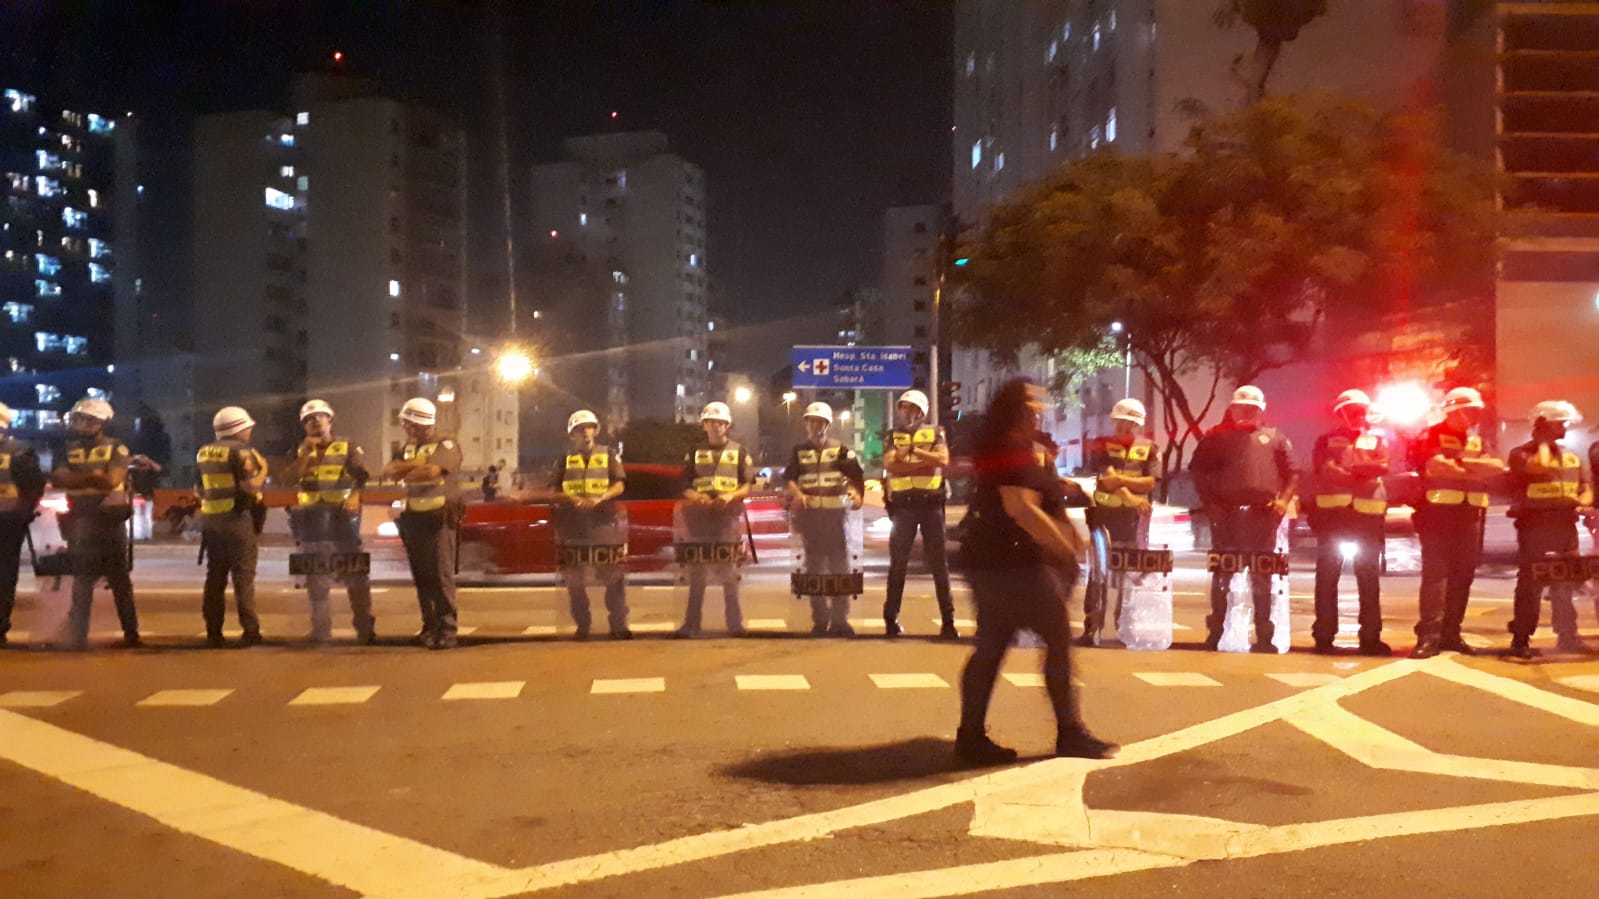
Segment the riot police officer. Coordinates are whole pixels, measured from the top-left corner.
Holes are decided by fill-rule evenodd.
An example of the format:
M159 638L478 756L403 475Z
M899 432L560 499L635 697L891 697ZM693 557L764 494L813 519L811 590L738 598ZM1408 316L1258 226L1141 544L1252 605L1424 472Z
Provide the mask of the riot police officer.
M848 511L861 508L865 487L863 470L850 449L827 435L833 419L832 408L825 402L813 402L804 410L803 421L808 440L794 447L784 476L796 533L802 542L806 571L812 574L845 574L850 573ZM813 627L811 634L850 637L855 633L847 618L851 595L809 595Z
M281 482L296 489L296 504L290 511L291 526L302 552L313 554L351 554L360 552L361 490L368 479L363 450L358 444L333 436L334 409L322 399L310 399L299 409L305 437L281 469ZM369 575L366 571L350 571L340 575L348 597L358 642L364 646L376 642ZM334 576L323 573L306 575L306 583L311 609L311 642L324 643L331 639L332 626L329 596Z
M1542 582L1530 566L1551 556L1574 556L1578 550L1577 520L1580 514L1592 508L1593 494L1580 457L1560 444L1569 427L1582 419L1571 402L1542 401L1531 411L1532 439L1510 451L1507 464L1513 491L1509 513L1515 522L1520 566L1515 589L1513 619L1509 629L1513 638L1506 655L1524 660L1534 656L1529 641L1539 622L1541 596L1547 586L1558 652L1585 653L1589 651L1578 633L1571 581Z
M566 424L572 449L556 465L549 489L538 497L553 504L558 541L569 547L627 544L625 520L613 501L626 490L626 474L618 454L610 447L596 443L600 420L590 409L574 411ZM587 639L592 627L592 611L586 587L590 571L604 581L604 600L612 639L632 639L633 634L628 625L625 560L613 560L603 565L591 559L563 559L570 611L576 628L576 639Z
M1190 467L1203 508L1210 517L1214 550L1245 553L1269 553L1277 551L1277 531L1296 494L1298 477L1288 437L1260 422L1267 403L1261 389L1247 384L1234 391L1224 422L1206 434L1197 445ZM1256 640L1250 651L1272 653L1275 628L1272 618L1271 573L1250 570ZM1223 634L1231 575L1219 569L1212 574L1206 649L1217 650Z
M46 484L37 454L29 444L12 437L7 433L16 415L6 404L0 403L0 646L6 645L14 606L22 546Z
M1391 648L1381 640L1380 568L1387 503L1382 477L1389 472L1389 453L1384 436L1370 427L1368 416L1371 401L1363 391L1354 388L1339 394L1332 411L1342 420L1340 426L1319 437L1312 452L1316 489L1310 517L1318 548L1315 588L1315 619L1312 630L1316 653L1332 654L1338 626L1338 585L1346 555L1350 556L1359 597L1359 653L1371 656L1390 656Z
M63 528L74 572L71 605L62 642L63 648L78 649L86 648L94 588L102 576L110 586L123 635L120 645L131 649L141 646L130 571L127 523L132 513L127 487L129 449L119 440L103 432L115 413L108 402L92 397L79 400L68 413L71 436L65 444L65 452L52 473L51 481L67 493L68 511Z
M1087 511L1088 526L1113 544L1142 548L1147 547L1152 509L1150 498L1159 477L1159 451L1152 440L1140 434L1148 416L1143 403L1134 398L1125 398L1114 405L1110 413L1115 429L1113 436L1096 438L1088 446L1088 466L1096 476L1093 504ZM1084 595L1084 632L1079 642L1085 646L1096 646L1108 605L1108 582L1102 575L1090 583ZM1126 576L1121 574L1118 580L1118 605L1125 590Z
M942 472L949 462L949 452L943 429L928 424L929 400L921 390L906 390L896 403L900 424L893 429L885 455L888 489L884 500L892 525L890 540L890 564L883 616L886 636L895 637L902 633L899 618L911 551L919 528L922 535L924 554L934 580L935 594L941 616L940 639L957 639L946 552L945 508L947 492Z
M263 507L260 494L267 475L265 462L250 445L255 423L245 409L231 405L218 411L213 419L214 442L201 447L195 455L200 484L203 543L208 557L202 607L208 646L222 647L226 586L231 575L238 620L242 629L241 646L257 646L262 640L254 599L258 549L255 509Z
M1424 660L1447 650L1470 656L1474 651L1461 637L1462 624L1481 551L1482 529L1489 500L1489 481L1503 473L1504 464L1485 450L1481 436L1473 432L1486 405L1478 392L1466 386L1449 390L1441 404L1444 420L1422 432L1410 446L1410 465L1421 477L1422 496L1413 516L1420 543L1422 567L1419 595L1419 619L1415 629L1418 641L1409 657Z
M399 414L407 441L380 474L385 481L402 481L406 492L398 526L417 593L422 622L419 643L431 650L447 650L457 646L457 623L455 569L458 527L461 519L458 479L463 457L455 439L435 433L436 407L431 400L415 396L404 403Z
M747 450L728 436L732 424L729 406L721 402L712 402L703 407L701 419L706 438L685 456L683 474L689 485L682 495L687 504L683 510L687 534L691 539L713 541L738 535L738 526L744 510L743 502L755 480L754 464ZM688 595L684 623L674 636L685 638L699 636L707 581L707 565L690 565L688 571ZM726 628L730 637L744 634L739 598L736 567L728 565L721 567Z

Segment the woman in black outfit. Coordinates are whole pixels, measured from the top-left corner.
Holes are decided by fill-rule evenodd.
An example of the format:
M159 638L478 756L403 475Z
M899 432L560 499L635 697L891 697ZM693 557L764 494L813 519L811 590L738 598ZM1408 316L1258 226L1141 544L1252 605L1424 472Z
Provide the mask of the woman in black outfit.
M1003 657L1018 629L1028 629L1041 636L1046 646L1043 674L1057 721L1056 755L1098 759L1112 755L1118 747L1091 735L1078 717L1069 656L1070 632L1066 604L1076 577L1082 538L1066 518L1063 489L1057 474L1043 465L1033 443L1045 401L1044 391L1026 378L1006 382L997 392L984 419L975 461L975 486L962 547L964 565L977 607L978 625L976 647L964 670L961 685L961 717L955 752L963 762L977 765L1007 763L1017 759L1017 751L990 741L984 728L988 706Z

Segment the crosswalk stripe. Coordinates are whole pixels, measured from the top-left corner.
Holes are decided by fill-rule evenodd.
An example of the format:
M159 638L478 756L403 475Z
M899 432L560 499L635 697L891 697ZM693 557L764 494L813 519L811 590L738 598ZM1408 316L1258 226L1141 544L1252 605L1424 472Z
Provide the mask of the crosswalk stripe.
M975 629L977 622L971 619L956 618L953 622L957 629ZM941 629L943 622L942 618L929 619L931 624Z
M445 701L464 700L509 699L517 698L525 686L526 681L506 681L502 682L473 682L452 684L440 699Z
M1344 679L1342 676L1329 673L1273 673L1266 676L1288 686L1303 688L1312 688L1338 682Z
M936 674L924 673L880 674L875 673L867 675L879 689L915 689L948 688L949 684Z
M23 690L0 694L0 707L15 708L47 708L56 706L81 695L83 691L27 691Z
M665 691L665 678L661 677L645 678L596 679L592 682L590 694L616 694L659 693Z
M810 684L804 675L736 675L735 680L738 690L745 691L801 691L810 689Z
M136 703L138 707L193 707L214 705L233 693L233 689L170 689L157 692Z
M479 629L475 626L457 627L457 636L468 636L474 633Z
M787 630L789 626L786 619L775 618L748 619L744 624L746 630L765 630L778 631Z
M558 628L553 625L533 625L524 629L523 634L529 636L555 636L558 632Z
M1135 677L1155 686L1192 686L1217 687L1222 686L1219 682L1203 674L1195 672L1134 672Z
M669 633L675 631L679 625L669 621L667 622L647 622L630 625L630 630L636 633Z
M1032 672L1030 673L1006 673L1002 675L1005 680L1016 687L1040 688L1045 686L1045 680L1041 673Z
M1557 679L1558 683L1577 689L1592 692L1599 693L1599 675L1576 675Z
M345 687L315 687L306 689L287 704L291 705L318 705L359 704L367 701L380 690L380 686L349 686Z

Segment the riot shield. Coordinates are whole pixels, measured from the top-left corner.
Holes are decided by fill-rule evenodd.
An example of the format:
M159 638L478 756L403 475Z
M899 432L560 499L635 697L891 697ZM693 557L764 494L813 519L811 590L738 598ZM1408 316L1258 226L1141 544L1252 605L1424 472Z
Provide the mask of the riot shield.
M792 593L797 597L848 600L864 591L862 510L839 507L808 507L790 512L789 522L793 549Z
M590 509L581 509L564 505L553 507L552 516L555 533L558 583L566 587L580 587L618 583L625 577L628 553L628 519L626 507L614 502L607 502Z
M682 635L691 636L699 632L705 595L708 586L720 586L725 605L727 630L732 633L740 632L743 628L737 593L742 568L748 558L742 503L722 505L699 504L683 500L674 505L672 522L675 582L675 605L683 623Z
M1278 653L1287 653L1291 640L1289 609L1290 594L1287 572L1288 533L1289 521L1285 516L1278 524L1274 554L1212 553L1212 562L1218 556L1238 557L1230 559L1232 573L1228 583L1227 609L1222 636L1217 648L1225 652L1246 652L1250 650L1253 625L1253 591L1250 574L1258 566L1272 568L1270 581L1271 601L1270 616L1274 631L1272 644Z
M1111 581L1118 595L1117 635L1126 648L1137 650L1162 650L1170 648L1173 640L1172 593L1171 575L1173 558L1167 546L1146 547L1113 545L1107 555Z

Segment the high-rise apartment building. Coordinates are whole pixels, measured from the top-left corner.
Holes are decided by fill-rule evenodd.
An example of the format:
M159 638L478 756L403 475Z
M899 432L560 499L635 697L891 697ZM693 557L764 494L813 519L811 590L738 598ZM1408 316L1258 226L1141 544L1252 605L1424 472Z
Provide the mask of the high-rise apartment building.
M196 127L194 279L197 401L204 409L231 403L245 404L262 424L260 440L286 445L297 436L296 410L307 396L320 396L335 405L339 429L384 458L404 441L396 410L411 395L438 399L441 429L459 433L469 473L516 455L516 408L484 374L493 360L492 347L471 354L465 338L466 148L464 133L453 121L426 108L381 96L369 82L333 76L297 77L290 112L251 111L202 117Z
M140 285L137 276L138 169L135 119L76 110L35 93L27 83L0 84L0 172L4 173L5 206L0 211L0 398L16 412L14 429L27 437L58 430L71 403L86 395L112 398L117 310L135 308Z
M541 362L541 383L567 399L567 406L593 408L614 431L634 419L696 421L710 385L709 333L705 179L700 168L672 152L663 133L633 132L572 138L564 142L564 160L534 166L533 179L532 252L536 290L533 305L549 342ZM543 422L541 443L552 439L550 422Z

